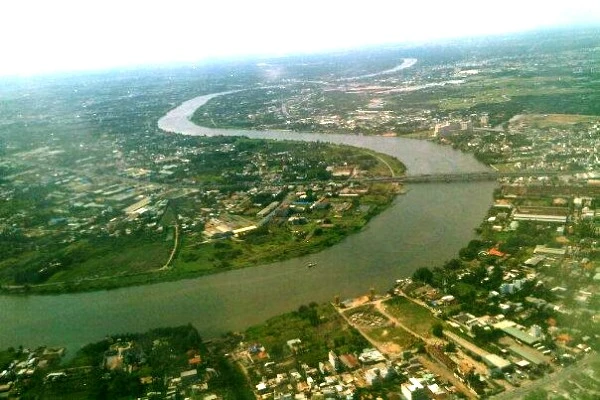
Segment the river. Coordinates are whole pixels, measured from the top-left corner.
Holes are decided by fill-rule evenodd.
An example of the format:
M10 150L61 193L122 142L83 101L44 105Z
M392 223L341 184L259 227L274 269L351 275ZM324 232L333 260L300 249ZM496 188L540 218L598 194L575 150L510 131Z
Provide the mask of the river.
M0 348L11 346L63 345L72 351L87 343L99 340L109 334L144 331L154 327L192 323L206 339L230 330L239 330L312 301L320 302L330 300L337 294L343 298L365 293L372 287L379 291L387 290L396 279L410 275L417 267L438 265L455 256L458 250L474 237L474 229L480 223L492 201L493 182L421 184L409 186L407 194L397 197L391 207L370 221L364 230L317 254L281 262L193 279L106 291L48 296L0 296ZM478 171L486 169L470 155L428 142L408 139L342 135L326 135L277 131L243 131L202 128L190 123L189 115L216 94L191 99L171 111L159 121L159 126L166 131L190 134L223 135L243 135L255 138L266 138L323 141L360 146L392 155L402 160L411 174ZM317 263L316 268L305 268L309 260Z

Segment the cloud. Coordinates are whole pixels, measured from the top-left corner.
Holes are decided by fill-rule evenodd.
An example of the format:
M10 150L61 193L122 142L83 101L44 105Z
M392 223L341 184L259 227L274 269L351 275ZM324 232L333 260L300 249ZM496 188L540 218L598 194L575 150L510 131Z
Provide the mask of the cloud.
M246 1L216 1L198 2L178 0L162 1L115 0L89 1L56 0L52 1L21 0L5 3L0 27L3 56L0 73L27 73L40 71L85 69L162 62L192 61L208 57L253 54L281 54L376 44L517 31L550 25L600 21L600 4L585 0L574 0L569 2L533 3L523 1L485 2L469 0L422 2L400 2L373 0L360 2L309 0L298 2L264 0Z

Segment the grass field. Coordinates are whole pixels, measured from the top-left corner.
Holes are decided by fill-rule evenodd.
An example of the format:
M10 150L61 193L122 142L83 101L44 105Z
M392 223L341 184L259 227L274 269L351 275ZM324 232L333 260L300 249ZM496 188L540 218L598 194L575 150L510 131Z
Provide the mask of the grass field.
M409 349L418 343L420 340L402 328L394 325L394 323L375 309L373 305L364 305L345 312L345 316L366 335L372 340L378 343L378 347L388 354L397 354L404 350Z
M420 340L415 337L403 329L398 327L380 327L371 329L368 331L368 335L373 339L381 343L384 343L388 347L395 352L402 350L406 350L417 344Z
M518 116L517 122L536 128L540 128L541 129L546 128L559 127L567 125L573 125L579 123L588 123L600 120L600 117L596 116L569 114L524 114Z
M427 337L431 337L431 328L434 323L439 322L431 313L430 311L423 307L412 302L404 297L394 297L385 303L386 310L395 317L407 327L420 335Z

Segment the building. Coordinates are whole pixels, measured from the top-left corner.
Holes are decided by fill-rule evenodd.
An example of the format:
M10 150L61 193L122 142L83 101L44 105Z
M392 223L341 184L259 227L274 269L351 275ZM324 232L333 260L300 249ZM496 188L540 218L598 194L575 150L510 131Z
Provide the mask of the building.
M258 228L256 225L250 225L248 226L232 230L233 235L237 237L242 236L255 230Z
M429 399L427 391L419 379L411 377L409 380L410 383L405 383L401 385L401 391L403 396L408 400L425 400Z
M125 208L124 211L127 214L141 214L148 209L147 208L146 206L150 203L151 199L147 197Z
M431 396L432 398L437 400L439 399L443 399L447 398L447 392L443 389L436 383L429 385L427 385L427 389L431 392Z
M279 203L280 202L275 201L269 204L269 205L258 212L257 215L258 218L263 218L265 217L272 212L278 207Z
M541 262L545 260L546 257L542 255L538 255L540 256L535 256L526 260L524 263L527 266L533 267L537 267Z
M497 372L504 372L512 367L512 363L509 361L497 355L491 353L486 355L482 356L482 360L488 367L490 373Z
M567 223L567 216L555 215L534 214L518 213L513 214L513 219L517 221L534 221L539 222L560 223Z
M538 309L540 309L545 306L546 306L547 302L545 300L530 296L526 297L525 298L525 302L532 305L533 306Z
M545 245L537 245L534 249L534 254L541 254L557 256L562 256L566 255L567 251L565 248L554 248L548 247Z
M198 374L196 369L192 369L190 370L181 372L180 375L181 381L187 383L192 383L197 381L198 379Z
M547 364L547 360L544 357L539 351L522 346L513 345L507 349L514 355L522 358L532 364L536 366Z
M513 294L515 291L515 287L513 283L502 283L499 288L500 293L504 295L509 294Z
M351 370L358 368L360 364L359 364L358 360L354 355L350 354L344 354L339 357L340 361L344 366L346 369Z
M437 137L444 137L461 130L461 125L460 123L452 122L446 122L444 123L440 123L435 125L434 132L434 136Z
M511 368L511 362L501 357L491 353L485 350L449 331L444 331L444 336L455 343L467 352L477 357L480 357L487 366L490 373L501 371L504 371Z
M495 328L501 330L508 335L525 344L529 346L533 346L534 344L538 343L540 339L533 336L528 333L521 330L517 328L515 323L509 320L505 320L498 323L494 325Z
M337 372L340 368L340 362L339 358L335 353L334 351L329 351L328 355L328 359L333 371Z
M489 126L489 115L487 114L482 114L480 118L480 124L482 127L486 127Z
M287 341L286 343L292 352L296 353L300 347L302 343L302 341L298 338L294 339L292 339Z
M393 368L390 367L384 363L378 363L371 368L365 371L365 381L370 385L372 385L378 381L387 379L392 376L394 372Z
M358 357L360 361L364 364L372 364L380 362L385 361L385 357L377 350L373 348L367 348L369 349L364 349L362 353Z

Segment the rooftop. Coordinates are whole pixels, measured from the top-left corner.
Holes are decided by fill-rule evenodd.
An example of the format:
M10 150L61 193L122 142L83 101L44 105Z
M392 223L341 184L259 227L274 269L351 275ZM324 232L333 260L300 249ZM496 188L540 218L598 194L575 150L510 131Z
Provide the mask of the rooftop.
M493 354L487 354L482 357L483 361L489 366L503 370L511 366L512 364L511 362L497 355Z
M547 361L538 351L521 346L514 345L509 347L509 350L514 354L518 356L523 358L533 364L538 365L545 364Z

